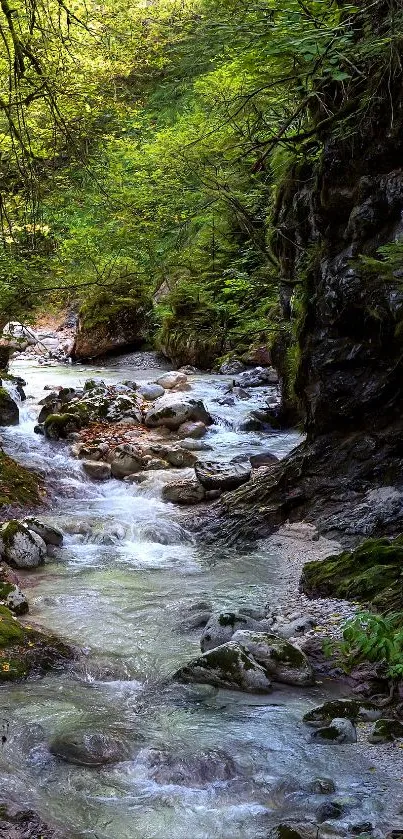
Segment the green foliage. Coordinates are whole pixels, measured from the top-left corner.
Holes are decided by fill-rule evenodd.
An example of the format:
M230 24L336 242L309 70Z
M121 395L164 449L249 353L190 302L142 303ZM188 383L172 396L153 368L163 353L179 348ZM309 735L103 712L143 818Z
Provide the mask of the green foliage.
M399 679L403 677L403 612L391 613L386 616L383 616L366 611L358 613L355 617L346 622L343 631L343 642L341 646L341 654L348 667L363 661L378 662L384 663L387 668L387 676L393 679Z

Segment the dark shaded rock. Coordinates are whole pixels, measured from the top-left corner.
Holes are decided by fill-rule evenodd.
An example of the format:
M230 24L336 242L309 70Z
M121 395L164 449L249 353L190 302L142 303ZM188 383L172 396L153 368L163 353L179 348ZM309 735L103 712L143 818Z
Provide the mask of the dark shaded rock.
M0 387L0 426L9 426L18 425L19 421L19 409L17 403L12 398L4 387Z
M337 718L331 721L329 725L318 729L311 734L311 740L316 743L327 745L332 745L345 743L352 744L357 742L357 736L355 727L349 719Z
M44 426L44 434L46 438L55 441L62 439L66 439L68 435L74 432L79 431L82 426L82 420L78 415L71 413L66 413L62 414L50 414L45 421Z
M188 480L175 481L165 485L162 490L162 498L166 501L179 504L184 506L197 504L204 500L206 494L204 488L197 480L187 479Z
M197 788L204 788L207 784L232 780L240 774L232 758L219 749L208 749L203 752L173 754L164 750L151 749L139 754L138 759L143 758L150 769L150 777L159 784L173 784L181 786Z
M49 746L50 752L68 763L85 766L95 767L127 760L130 756L130 751L120 738L111 734L97 731L87 732L79 730L75 732L67 732L54 737Z
M0 839L63 839L61 832L57 829L45 824L41 819L38 814L31 810L21 810L14 806L0 804Z
M248 481L251 474L251 465L246 463L229 465L207 461L195 463L195 468L196 476L200 483L208 490L217 490L225 491L233 489Z
M269 451L265 451L255 455L251 455L249 459L252 466L252 468L259 468L263 466L270 466L274 464L279 462L279 458L275 455Z
M352 699L339 699L335 700L330 700L304 714L303 719L304 723L313 726L320 726L329 722L336 717L342 717L350 720L354 722L358 720L375 720L380 717L382 712L373 703Z
M338 819L342 816L345 809L341 803L329 801L322 804L317 808L316 815L317 820L319 824L329 820L334 820Z
M315 778L308 786L308 791L314 794L327 795L334 793L336 791L336 787L334 781L330 779L326 778Z
M397 740L398 739L403 739L403 723L396 719L391 719L381 718L376 721L371 731L369 738L369 742L373 744L384 743Z

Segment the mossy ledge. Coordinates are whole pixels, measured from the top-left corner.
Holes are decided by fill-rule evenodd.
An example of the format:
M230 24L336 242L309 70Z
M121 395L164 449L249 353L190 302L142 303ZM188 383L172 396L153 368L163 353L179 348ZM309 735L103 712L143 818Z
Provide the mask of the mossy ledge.
M41 478L35 473L30 471L18 463L2 451L0 451L0 518L3 518L2 513L3 509L13 505L20 507L28 506L33 507L37 506L42 502L45 493L44 484ZM5 510L6 514L4 517L9 516Z
M42 675L49 670L56 669L77 656L75 650L56 637L30 625L21 622L4 606L0 606L0 682L20 680L32 676Z
M326 596L358 601L382 612L403 611L403 534L394 539L384 538L367 540L354 550L344 552L336 556L331 556L321 561L308 562L304 565L301 581L301 589L310 597Z

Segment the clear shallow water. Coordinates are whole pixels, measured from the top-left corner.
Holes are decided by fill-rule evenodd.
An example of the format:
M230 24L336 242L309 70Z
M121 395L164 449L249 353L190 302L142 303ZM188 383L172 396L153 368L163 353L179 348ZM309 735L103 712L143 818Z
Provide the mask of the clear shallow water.
M50 519L61 526L66 533L63 551L41 571L23 576L23 585L30 598L30 619L48 627L85 648L88 654L70 671L35 682L0 689L0 719L9 722L8 739L0 753L0 780L3 790L61 824L72 839L189 839L262 839L281 817L313 812L322 800L297 791L289 794L272 788L289 775L303 784L319 775L333 778L349 810L343 825L370 819L380 827L391 827L391 818L402 795L400 783L373 771L356 746L323 747L309 744L301 720L302 712L327 694L321 685L309 691L282 689L265 698L203 688L172 685L167 677L199 650L198 633L183 634L179 625L190 605L205 599L222 608L277 602L282 592L282 570L278 557L263 544L253 554L198 547L181 511L160 501L161 476L156 475L145 488L114 481L102 485L89 482L63 445L48 443L32 433L44 384L78 384L96 374L108 381L155 379L157 369L138 368L137 356L105 368L56 367L45 368L14 364L14 371L28 380L27 393L33 395L22 408L21 425L4 433L5 448L23 462L41 468L58 489ZM192 387L216 416L218 424L207 433L215 451L205 456L227 460L243 451L252 452L268 448L282 456L299 441L297 434L249 434L235 430L253 405L247 400L232 407L217 404L226 385L222 378L206 375L192 379ZM94 769L69 765L51 756L46 745L56 732L77 727L115 731L127 744L130 759L109 767ZM182 757L195 764L184 785L153 780L146 759L149 748L164 749L172 760ZM199 758L210 749L222 749L236 764L235 776L231 781L200 782Z

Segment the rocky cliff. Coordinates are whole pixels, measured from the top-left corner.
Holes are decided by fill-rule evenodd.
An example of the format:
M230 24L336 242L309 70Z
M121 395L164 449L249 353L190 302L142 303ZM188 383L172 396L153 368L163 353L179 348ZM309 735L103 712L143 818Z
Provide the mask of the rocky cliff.
M298 311L298 365L294 389L304 411L307 442L278 466L258 476L255 482L226 497L226 511L233 516L236 535L238 518L244 523L252 507L257 509L261 532L267 532L286 518L316 518L324 530L346 533L355 538L363 534L392 533L401 528L403 513L402 477L403 455L402 383L403 363L403 296L402 273L398 265L391 269L388 260L378 263L378 248L403 239L403 110L402 39L392 40L389 57L381 54L371 62L365 56L355 69L356 79L349 103L337 84L324 86L315 119L320 127L324 114L336 115L316 137L323 150L311 161L294 163L280 191L274 218L275 235L274 246L281 265L283 310L288 318ZM379 38L390 34L391 12L396 3L375 3L370 24ZM368 35L369 18L364 10L361 31L357 36L357 54Z

